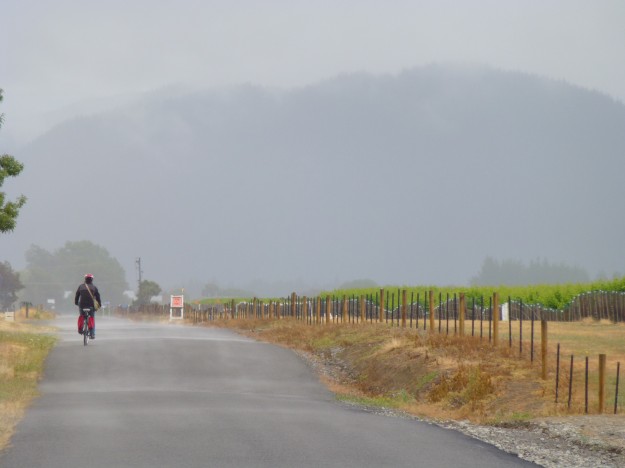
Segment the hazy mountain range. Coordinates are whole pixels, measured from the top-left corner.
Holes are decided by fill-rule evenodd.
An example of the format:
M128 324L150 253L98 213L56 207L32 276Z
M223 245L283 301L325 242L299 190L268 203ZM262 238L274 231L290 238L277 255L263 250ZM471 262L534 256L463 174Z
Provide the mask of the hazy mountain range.
M296 284L326 286L359 278L370 278L381 284L466 284L486 257L523 260L543 258L587 269L590 274L624 272L625 240L625 105L599 93L544 78L477 66L431 66L413 69L394 76L346 75L295 90L266 89L250 85L214 90L171 89L141 97L113 110L68 120L13 154L27 166L14 185L29 198L14 233L1 238L3 256L20 268L24 251L32 243L54 250L68 240L90 240L108 249L123 265L131 282L135 257L142 257L144 276L170 288L213 281L225 286L257 285L257 294L286 294Z

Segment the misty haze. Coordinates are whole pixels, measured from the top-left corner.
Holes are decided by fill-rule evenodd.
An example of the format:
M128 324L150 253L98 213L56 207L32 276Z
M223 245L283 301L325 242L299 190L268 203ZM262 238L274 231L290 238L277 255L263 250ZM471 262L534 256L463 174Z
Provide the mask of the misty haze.
M622 275L625 219L620 215L625 192L622 180L625 173L625 105L606 93L541 75L452 60L416 66L405 58L392 72L357 72L358 66L313 73L284 85L258 71L258 77L218 86L208 78L186 85L175 79L139 93L129 88L109 98L82 99L87 82L75 86L77 100L52 106L46 115L51 128L30 141L19 134L28 134L26 114L5 84L5 128L11 153L26 166L22 174L2 188L29 196L14 232L2 236L2 258L21 271L27 267L26 251L37 247L52 254L70 242L89 241L104 249L124 268L127 288L136 285L135 260L141 258L146 278L157 281L166 291L184 288L197 297L204 286L275 296L297 291L315 291L362 279L367 284L468 284L475 280L487 258L528 269L531 262L559 265L578 276L552 275L554 281ZM382 23L387 15L366 7L359 14L379 14ZM190 19L192 10L184 3L178 13ZM59 99L52 88L47 91L51 103ZM430 14L446 17L448 11L435 9ZM15 81L19 67L6 76ZM66 3L51 19L70 8ZM58 292L75 286L62 284ZM284 30L297 27L298 19Z

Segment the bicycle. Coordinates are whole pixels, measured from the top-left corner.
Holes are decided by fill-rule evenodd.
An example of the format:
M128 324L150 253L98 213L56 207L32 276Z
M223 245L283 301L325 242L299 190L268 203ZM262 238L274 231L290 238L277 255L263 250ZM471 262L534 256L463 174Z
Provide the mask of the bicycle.
M84 308L80 310L83 317L82 333L83 337L83 345L87 347L90 337L90 333L88 324L90 308Z

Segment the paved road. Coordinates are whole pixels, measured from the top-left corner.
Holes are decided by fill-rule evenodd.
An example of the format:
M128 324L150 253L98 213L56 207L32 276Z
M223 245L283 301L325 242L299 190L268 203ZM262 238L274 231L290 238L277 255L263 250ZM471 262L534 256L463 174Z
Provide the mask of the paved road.
M337 403L301 360L288 350L246 339L226 330L126 322L119 319L98 318L98 337L87 348L83 347L72 318L59 318L61 341L50 355L41 387L42 395L28 411L12 440L12 446L0 456L0 466L8 468L39 467L55 468L90 467L388 467L478 467L534 466L515 457L455 432L417 421L372 414Z

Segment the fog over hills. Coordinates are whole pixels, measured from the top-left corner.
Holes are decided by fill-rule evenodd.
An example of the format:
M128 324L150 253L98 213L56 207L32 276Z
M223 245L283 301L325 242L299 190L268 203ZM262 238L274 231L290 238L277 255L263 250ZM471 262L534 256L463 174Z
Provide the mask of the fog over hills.
M162 91L107 112L67 121L13 154L27 166L18 181L28 199L15 232L1 239L6 258L18 268L24 265L23 253L32 243L54 250L69 240L88 239L104 247L121 262L132 282L134 258L141 256L146 277L170 288L213 280L225 286L254 286L257 294L285 294L296 285L327 286L358 278L370 278L381 284L467 284L486 256L524 260L542 258L586 268L590 274L624 272L625 105L602 94L540 77L477 66L446 66L430 65L391 76L345 75L303 88L289 90L267 89L248 85L223 89Z

